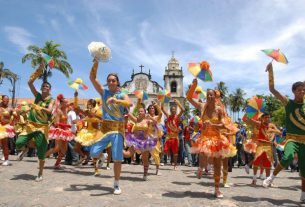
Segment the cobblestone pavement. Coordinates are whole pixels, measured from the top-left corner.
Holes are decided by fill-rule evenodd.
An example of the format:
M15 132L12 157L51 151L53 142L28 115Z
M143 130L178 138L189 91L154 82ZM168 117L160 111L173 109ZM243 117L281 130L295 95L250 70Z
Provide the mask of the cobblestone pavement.
M11 166L0 166L0 207L7 206L50 206L54 207L61 206L144 206L182 206L184 207L191 206L299 206L303 205L299 202L300 194L300 179L297 172L293 173L284 170L275 181L276 187L266 189L261 186L262 182L260 179L257 187L250 187L251 176L246 174L244 169L234 168L232 173L229 174L229 183L231 183L231 188L220 188L224 195L224 199L215 199L213 196L213 180L212 175L205 176L200 180L196 178L195 173L196 168L192 167L180 166L177 171L172 170L172 166L163 166L160 170L162 174L161 176L154 175L155 169L155 165L150 165L148 181L143 181L142 178L143 167L139 165L131 165L123 164L120 185L122 189L122 194L118 196L113 195L113 171L102 168L100 177L94 177L92 166L84 166L78 167L66 166L61 170L54 170L52 166L55 162L53 158L46 160L46 168L44 174L44 180L38 183L34 181L36 175L38 171L36 158L26 158L22 162L11 161ZM10 160L14 160L16 156L10 156Z

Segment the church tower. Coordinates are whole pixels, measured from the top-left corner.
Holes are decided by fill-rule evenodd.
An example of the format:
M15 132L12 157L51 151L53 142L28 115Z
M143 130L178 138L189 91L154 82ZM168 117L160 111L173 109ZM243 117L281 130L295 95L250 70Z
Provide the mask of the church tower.
M167 67L165 67L164 82L164 87L166 90L171 92L171 97L177 99L183 106L184 100L186 98L184 98L183 75L182 67L179 66L179 64L178 60L174 57L174 53L173 53L171 58L168 63Z

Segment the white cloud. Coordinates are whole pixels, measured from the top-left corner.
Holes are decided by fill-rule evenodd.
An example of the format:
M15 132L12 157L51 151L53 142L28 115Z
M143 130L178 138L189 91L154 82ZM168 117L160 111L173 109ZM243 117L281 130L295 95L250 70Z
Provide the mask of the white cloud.
M4 29L5 34L6 32L6 37L7 37L9 41L17 46L20 53L25 54L27 51L27 47L32 44L32 42L30 38L34 36L33 35L22 27L10 26L5 26Z

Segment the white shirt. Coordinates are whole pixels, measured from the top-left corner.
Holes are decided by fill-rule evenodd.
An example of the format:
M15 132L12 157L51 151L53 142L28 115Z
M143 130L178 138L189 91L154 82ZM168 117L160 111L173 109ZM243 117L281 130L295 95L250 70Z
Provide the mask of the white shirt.
M73 121L80 119L79 118L73 110L72 110L68 112L67 117L68 115L68 119L67 121L70 126L71 124L71 130L74 134L75 132L76 134L77 128L76 124L73 123Z

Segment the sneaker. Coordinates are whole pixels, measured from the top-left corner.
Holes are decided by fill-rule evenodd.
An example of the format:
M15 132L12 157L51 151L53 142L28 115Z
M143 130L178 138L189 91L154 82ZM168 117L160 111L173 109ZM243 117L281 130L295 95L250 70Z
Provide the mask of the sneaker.
M216 192L215 190L214 196L217 198L223 198L224 197L222 193L218 190Z
M95 169L94 177L95 176L99 176L100 174L100 173L99 169Z
M303 203L305 203L305 192L302 192L301 194L300 201Z
M244 168L246 173L249 174L249 169L251 168L247 165L246 164Z
M79 161L76 163L76 166L78 166L82 164L84 160L88 159L87 158L86 154L84 157L80 157Z
M2 156L1 161L5 161L5 158L3 157Z
M37 182L41 182L43 179L44 178L40 175L41 176L37 176L35 180Z
M144 181L147 181L148 180L147 175L144 175L143 178Z
M54 165L54 169L57 170L61 169L61 165L59 163L58 165Z
M223 185L224 188L230 188L231 186L229 184L225 183Z
M188 163L188 167L192 167L192 163Z
M10 165L9 160L5 160L2 164L2 166L9 166Z
M266 188L271 186L273 181L271 177L266 178L263 182L263 187L265 187Z
M25 148L24 150L20 152L17 156L17 161L21 161L24 157L27 152L28 152L29 148Z
M259 176L259 179L264 180L267 178L262 174Z
M164 163L160 163L160 166L164 166Z
M120 195L122 192L119 186L117 185L118 186L114 186L114 193L113 191L114 195Z
M106 170L110 170L111 169L108 165L106 168Z

